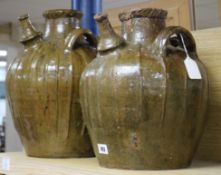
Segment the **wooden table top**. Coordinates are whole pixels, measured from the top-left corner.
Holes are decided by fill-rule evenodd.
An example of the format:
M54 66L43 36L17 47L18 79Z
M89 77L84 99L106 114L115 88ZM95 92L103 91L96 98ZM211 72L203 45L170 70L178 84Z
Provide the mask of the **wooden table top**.
M124 170L120 170L103 168L99 167L97 160L95 158L67 159L50 159L34 158L28 157L23 153L0 153L0 174L13 175L221 175L221 163L207 162L194 162L190 168L179 170L155 171L144 171Z

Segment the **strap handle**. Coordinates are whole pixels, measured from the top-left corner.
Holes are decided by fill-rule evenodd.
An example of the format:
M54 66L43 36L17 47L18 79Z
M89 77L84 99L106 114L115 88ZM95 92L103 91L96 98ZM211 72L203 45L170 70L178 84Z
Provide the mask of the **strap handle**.
M79 43L80 39L84 39L83 40L88 42L86 43L92 47L97 48L97 40L95 36L93 35L91 31L84 29L74 29L73 31L69 33L65 40L65 48L69 50L75 49Z
M189 31L182 27L178 26L171 26L166 28L157 36L157 37L154 43L154 44L156 47L158 52L163 56L167 56L168 54L172 54L178 51L182 51L186 53L186 57L187 56L193 55L190 53L196 53L196 46L195 41L192 35ZM193 60L198 58L194 56Z

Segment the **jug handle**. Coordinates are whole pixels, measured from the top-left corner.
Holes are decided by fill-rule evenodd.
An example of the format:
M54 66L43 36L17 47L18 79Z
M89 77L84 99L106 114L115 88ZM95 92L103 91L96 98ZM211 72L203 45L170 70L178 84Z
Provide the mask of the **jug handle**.
M190 56L194 59L197 59L196 50L196 44L194 39L191 33L186 29L182 27L178 26L170 26L168 27L167 27L159 34L155 40L154 44L156 49L154 50L159 53L160 53L161 56L165 57L169 54L179 51L184 51L186 54L186 56L192 55Z
M65 39L65 48L69 50L71 50L75 48L76 48L76 44L78 43L78 39L81 37L85 37L91 47L97 48L97 40L95 36L93 35L91 31L84 29L74 29L73 31L68 34L68 35Z

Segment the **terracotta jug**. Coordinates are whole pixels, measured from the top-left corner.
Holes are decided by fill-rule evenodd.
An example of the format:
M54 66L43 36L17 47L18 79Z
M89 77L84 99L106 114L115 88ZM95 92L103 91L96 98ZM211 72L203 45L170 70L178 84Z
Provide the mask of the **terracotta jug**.
M6 81L7 85L8 99L12 114L15 126L19 134L27 154L36 157L49 157L53 158L68 157L88 157L94 155L89 137L82 120L82 114L79 99L79 82L81 74L84 68L96 55L96 40L89 30L80 29L79 22L82 15L80 12L72 10L50 10L43 13L46 20L46 27L44 36L34 28L29 19L28 15L21 16L19 19L22 31L21 42L24 46L24 51L17 56L9 67Z
M107 15L97 15L96 19L99 25L101 34L98 46L99 55L85 69L82 75L80 83L80 97L85 121L89 131L92 140L95 153L101 166L110 168L131 169L170 169L183 168L189 166L193 157L204 127L208 88L206 72L196 53L196 46L193 37L188 31L181 27L165 27L166 11L157 9L143 9L121 14L121 20L131 20L131 29L127 30L127 42L115 33L108 20ZM192 73L188 66L195 69Z

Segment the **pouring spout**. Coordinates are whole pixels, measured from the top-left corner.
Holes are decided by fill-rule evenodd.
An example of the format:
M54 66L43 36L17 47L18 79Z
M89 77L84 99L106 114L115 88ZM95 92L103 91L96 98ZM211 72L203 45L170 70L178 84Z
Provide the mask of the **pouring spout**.
M98 45L98 51L105 51L116 48L126 42L125 41L125 40L114 31L113 27L112 27L107 14L97 14L94 18L96 21L98 25L100 32L99 40Z
M29 15L27 14L23 15L22 15L18 18L21 30L20 41L23 45L24 45L30 41L36 38L40 38L42 37L42 33L36 30L34 26L32 24L29 18Z

